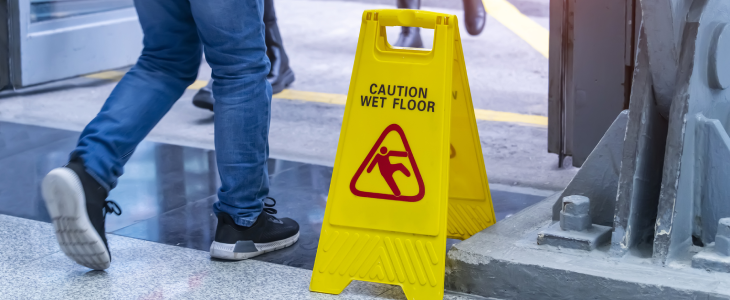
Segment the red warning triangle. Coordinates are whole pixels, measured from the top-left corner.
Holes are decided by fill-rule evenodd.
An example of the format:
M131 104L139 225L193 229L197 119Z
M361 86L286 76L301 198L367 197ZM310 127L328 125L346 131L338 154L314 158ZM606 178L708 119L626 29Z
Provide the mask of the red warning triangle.
M403 130L398 124L391 124L384 130L351 180L350 187L351 192L356 196L381 199L414 202L421 200L425 194L425 188L423 180L417 166L415 159ZM356 187L356 183L364 171L371 173L376 166L379 170L381 175L392 191L392 194L387 194L362 191ZM418 184L418 193L413 196L405 196L401 195L397 184L392 177L395 172L401 172L408 177L415 176ZM397 151L389 150L385 147L380 147L383 141L392 130L398 133L405 148L405 151ZM390 156L397 157L408 157L412 170L412 172L402 164L390 164Z

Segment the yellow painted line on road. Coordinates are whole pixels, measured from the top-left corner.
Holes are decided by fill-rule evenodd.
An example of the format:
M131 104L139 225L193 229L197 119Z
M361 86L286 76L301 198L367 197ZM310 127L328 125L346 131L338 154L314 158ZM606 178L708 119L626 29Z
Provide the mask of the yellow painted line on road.
M523 125L541 127L547 127L547 117L534 115L529 115L481 109L474 109L476 120L512 123ZM347 95L294 90L286 89L279 93L272 96L273 98L291 100L305 101L339 105L345 105L347 101ZM119 81L125 72L115 71L106 71L84 76L90 78L114 81ZM206 85L209 81L201 80L197 80L187 88L193 90L198 90Z
M524 40L545 57L549 58L549 31L522 13L513 5L506 0L482 0L486 11L494 18ZM480 109L475 109L475 116L477 120L513 123L530 126L547 127L547 117L542 116L521 114ZM345 105L347 100L347 95L292 90L286 89L272 97L282 99ZM126 72L116 71L106 71L88 75L84 77L113 81L120 81ZM193 90L198 90L206 85L209 81L197 80L187 88Z
M479 120L498 122L516 123L524 125L540 127L547 127L548 123L547 117L543 116L533 115L529 115L507 112L495 111L491 110L479 109L474 109L476 119Z
M201 80L197 80L186 89L198 90L206 86L208 82L208 81Z
M516 123L524 125L542 127L547 127L547 117L534 115L530 115L481 109L474 109L476 119L479 120L499 122ZM347 100L347 95L339 94L334 94L315 92L299 91L286 89L279 93L272 96L273 98L304 101L325 103L332 104L345 105Z
M97 73L86 75L84 77L96 79L99 79L113 81L118 81L127 73L125 72L118 71L112 70L108 71L105 71Z
M300 100L304 101L325 103L332 104L345 105L347 101L347 95L339 94L334 94L315 92L299 91L286 89L281 92L272 96L274 98L292 100Z
M107 80L108 81L116 82L120 81L122 77L127 73L125 72L114 70L105 71L86 75L84 77L95 79ZM204 80L197 80L186 89L199 90L207 85L208 81Z
M513 5L506 0L482 0L486 11L490 15L525 41L545 57L549 58L549 31L528 17L523 14Z
M476 120L513 123L530 126L543 127L547 127L547 117L534 115L529 115L481 109L474 109ZM301 91L286 89L279 93L272 96L273 98L325 103L332 104L345 105L347 101L347 95L339 94L335 94Z

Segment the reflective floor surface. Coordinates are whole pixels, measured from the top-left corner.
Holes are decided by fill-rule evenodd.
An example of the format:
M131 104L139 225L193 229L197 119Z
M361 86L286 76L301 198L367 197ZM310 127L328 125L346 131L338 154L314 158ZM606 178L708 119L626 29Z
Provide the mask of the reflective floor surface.
M150 142L141 143L125 167L125 174L119 180L117 187L110 193L109 198L119 203L123 210L122 216L111 215L107 217L106 228L108 232L122 236L193 249L208 251L214 236L217 221L211 209L219 182L213 151L209 150ZM66 163L70 152L75 146L79 133L49 128L0 122L0 214L48 222L49 217L40 194L40 182L47 172ZM291 247L256 257L259 260L312 270L320 233L332 171L331 167L282 160L270 159L268 163L271 183L271 196L277 200L278 216L291 217L301 225L300 241ZM492 196L497 219L501 220L544 198L539 196L492 190ZM449 240L449 246L459 241ZM114 240L109 244L113 251Z

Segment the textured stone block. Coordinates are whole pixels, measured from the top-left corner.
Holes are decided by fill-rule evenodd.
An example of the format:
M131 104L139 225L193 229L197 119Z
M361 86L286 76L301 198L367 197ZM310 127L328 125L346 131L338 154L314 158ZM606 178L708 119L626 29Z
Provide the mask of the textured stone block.
M730 256L722 255L710 248L703 251L695 255L692 259L692 268L703 269L711 271L730 273Z
M726 256L730 256L730 238L726 237L722 237L718 235L716 238L715 243L715 250L720 254Z
M560 228L563 230L569 230L580 231L588 229L592 225L592 220L590 214L590 202L587 197L578 195L572 195L563 198L563 202L562 209L560 213Z
M720 254L726 256L730 256L730 218L721 218L718 223L717 234L715 240L715 251Z
M585 250L590 251L601 245L609 242L611 234L611 227L593 224L593 225L582 231L576 231L570 230L568 231L562 230L559 223L554 223L545 230L538 234L537 243L539 245L549 245L567 248Z

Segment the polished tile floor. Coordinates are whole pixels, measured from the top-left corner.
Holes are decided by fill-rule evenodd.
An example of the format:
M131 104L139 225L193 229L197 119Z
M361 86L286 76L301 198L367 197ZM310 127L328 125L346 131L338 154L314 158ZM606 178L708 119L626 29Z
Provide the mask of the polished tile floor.
M151 142L142 142L125 167L125 175L120 178L117 188L110 193L109 198L119 203L123 210L122 216L111 215L107 217L107 231L115 235L186 248L208 251L214 235L217 221L211 210L211 204L216 201L216 190L219 184L213 151ZM45 222L49 222L49 217L40 194L40 181L48 171L65 163L69 153L74 147L79 134L74 132L42 127L0 122L0 214ZM271 196L277 200L278 215L290 217L301 224L301 234L299 242L289 248L259 256L257 260L311 270L313 266L333 168L290 161L270 159L268 163L271 182ZM498 221L542 199L538 196L492 190L492 196ZM117 247L113 239L110 243L113 251ZM449 246L459 241L449 240Z

